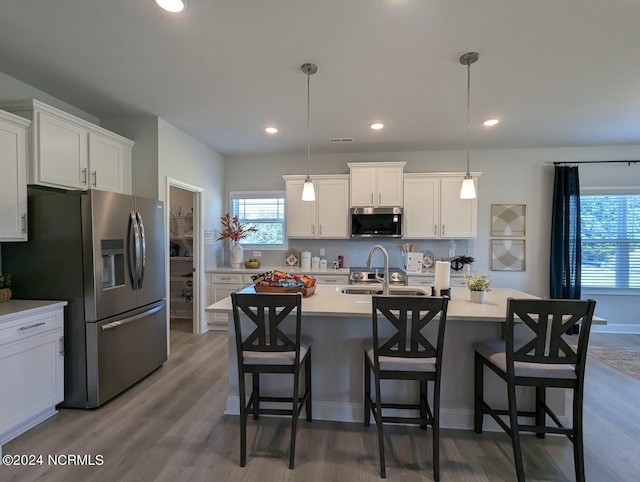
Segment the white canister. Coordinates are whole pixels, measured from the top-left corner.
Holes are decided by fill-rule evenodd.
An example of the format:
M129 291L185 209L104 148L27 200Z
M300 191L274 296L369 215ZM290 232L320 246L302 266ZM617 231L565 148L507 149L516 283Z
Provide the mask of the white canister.
M315 256L311 258L311 269L317 270L318 269L319 269L320 262L320 258L316 256Z
M320 260L320 270L325 271L327 270L328 266L327 260L323 258L321 259Z
M311 252L307 251L303 251L301 254L301 268L306 269L310 269L311 267Z

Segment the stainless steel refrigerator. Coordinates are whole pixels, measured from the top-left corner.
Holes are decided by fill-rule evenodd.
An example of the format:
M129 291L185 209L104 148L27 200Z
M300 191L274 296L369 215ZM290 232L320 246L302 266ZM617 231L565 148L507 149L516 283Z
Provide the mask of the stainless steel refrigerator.
M65 398L62 407L95 408L122 392L162 365L167 360L166 299L164 237L164 209L161 201L102 191L64 192L30 189L28 201L29 242L3 243L2 248L2 267L4 273L12 273L14 297L28 299L60 299L70 302L65 309Z

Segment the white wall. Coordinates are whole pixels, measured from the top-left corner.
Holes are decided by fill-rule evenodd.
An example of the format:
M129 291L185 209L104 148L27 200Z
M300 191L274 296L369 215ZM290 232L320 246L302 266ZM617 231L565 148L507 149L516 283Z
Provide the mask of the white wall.
M1 72L0 73L0 97L7 99L30 98L34 98L85 120L99 125L99 119L87 113L48 94L18 80Z
M159 199L166 202L167 196L166 187L167 177L172 178L203 189L203 225L205 232L217 229L219 223L219 219L223 212L223 157L212 149L159 118L158 125L158 187ZM212 269L216 267L220 246L214 242L206 243L209 237L205 235L205 248L204 253L205 269Z
M471 151L471 170L483 172L479 180L478 215L478 238L469 244L469 254L475 257L474 270L488 272L493 279L495 286L511 287L545 297L549 295L549 267L550 223L553 182L553 161L559 161L640 159L640 146L615 146L611 147L486 150ZM526 272L490 272L490 206L497 203L523 203L527 205ZM465 171L467 154L463 151L422 151L408 152L342 154L316 154L311 157L311 174L348 173L347 162L362 161L407 161L405 172ZM291 156L226 156L225 161L225 204L230 190L285 189L281 174L305 174L307 160L303 155ZM581 186L640 186L640 163L629 167L625 164L599 164L580 166ZM609 320L613 327L618 323L633 324L640 333L640 325L636 315L640 308L640 296L612 296L592 295L598 302L596 314Z

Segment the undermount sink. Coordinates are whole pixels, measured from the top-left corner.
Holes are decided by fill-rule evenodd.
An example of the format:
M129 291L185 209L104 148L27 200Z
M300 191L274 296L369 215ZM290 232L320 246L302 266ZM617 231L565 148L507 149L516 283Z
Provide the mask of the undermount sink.
M346 294L375 295L382 295L383 291L381 287L377 286L375 287L349 286L341 288L341 293ZM412 296L428 296L427 292L419 288L411 287L393 287L389 289L389 295Z

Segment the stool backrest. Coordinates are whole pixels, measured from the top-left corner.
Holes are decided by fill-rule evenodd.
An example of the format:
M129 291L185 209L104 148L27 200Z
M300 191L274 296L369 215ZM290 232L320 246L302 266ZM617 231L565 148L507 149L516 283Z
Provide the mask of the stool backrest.
M589 334L596 302L592 300L534 299L517 299L509 298L507 304L506 337L507 368L513 367L513 362L521 362L547 364L572 364L578 367L584 367ZM518 319L533 332L533 337L522 346L516 349L514 339L514 328ZM577 323L581 324L577 348L572 348L562 336Z
M444 336L444 331L448 302L448 298L420 296L372 296L372 305L374 357L377 362L379 356L389 356L409 358L436 358L440 363ZM424 333L425 328L432 320L438 320L435 346L427 339ZM391 325L391 337L383 342L380 337L380 328L384 325Z
M301 306L302 293L280 294L273 294L231 293L237 353L244 351L277 352L299 352L300 348ZM280 324L295 310L294 334L290 335L285 334L281 329ZM253 323L251 329L243 331L240 316L243 312Z

